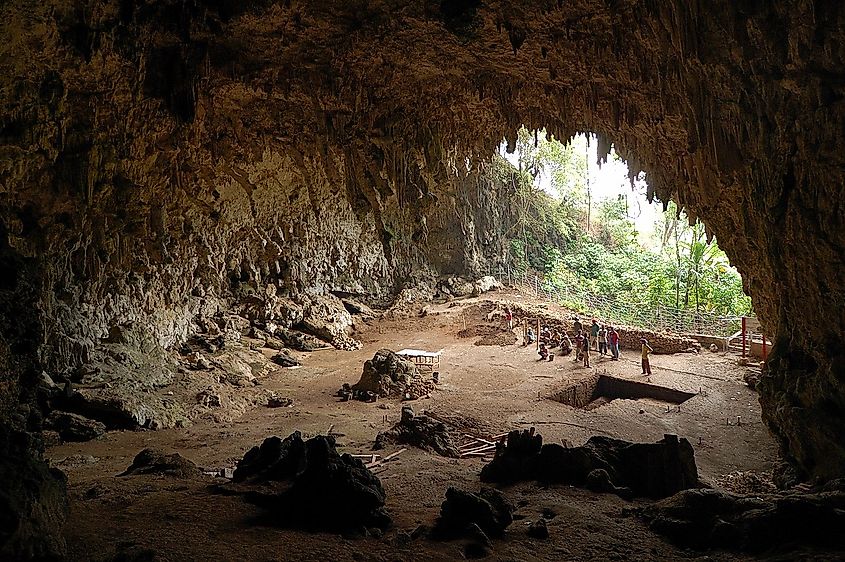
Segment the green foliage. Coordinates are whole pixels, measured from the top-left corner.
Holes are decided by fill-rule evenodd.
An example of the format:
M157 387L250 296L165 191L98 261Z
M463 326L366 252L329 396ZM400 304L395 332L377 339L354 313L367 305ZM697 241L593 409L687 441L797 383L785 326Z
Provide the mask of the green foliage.
M497 155L491 167L498 181L511 186L513 206L509 234L512 265L519 271L530 269L544 272L548 283L561 289L567 304L577 309L586 309L585 298L603 302L616 302L645 309L666 307L729 315L742 315L751 313L751 300L744 292L741 278L714 240L707 242L703 226L699 223L690 226L688 218L671 203L654 226L659 248L652 252L641 246L635 224L628 216L626 201L620 198L603 201L594 209L590 229L586 230L588 206L586 174L587 166L583 137L578 140L581 145L566 145L545 137L545 133L532 133L523 128L519 133L517 142L518 162L516 166ZM558 197L553 197L534 184L540 174L547 174Z

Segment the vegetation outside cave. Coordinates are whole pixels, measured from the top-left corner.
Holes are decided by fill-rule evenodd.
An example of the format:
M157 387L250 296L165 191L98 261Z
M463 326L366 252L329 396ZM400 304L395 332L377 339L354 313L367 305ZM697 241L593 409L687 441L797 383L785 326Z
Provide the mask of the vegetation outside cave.
M729 317L752 314L751 298L743 292L742 278L714 239L708 241L703 224L696 221L692 225L684 212L670 201L663 210L639 206L644 204L633 191L645 191L645 181L642 175L629 182L624 174L619 174L616 189L601 188L595 165L588 154L589 137L580 134L564 144L540 131L530 131L523 127L519 132L516 150L510 155L501 150L486 169L491 181L501 185L513 200L509 220L509 266L519 273L534 270L543 274L545 282L571 296L573 308L585 310L584 295L594 295L632 306L652 309L664 307L695 313L712 313ZM628 171L620 157L611 150L610 163Z

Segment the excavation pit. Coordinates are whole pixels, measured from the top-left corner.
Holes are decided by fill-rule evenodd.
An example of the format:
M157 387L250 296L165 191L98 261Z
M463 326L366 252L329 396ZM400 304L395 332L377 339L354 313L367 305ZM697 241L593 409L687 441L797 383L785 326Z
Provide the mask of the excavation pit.
M595 375L571 384L549 396L550 399L581 409L592 410L610 402L615 399L626 399L635 400L646 399L678 405L693 397L695 394L657 385L628 380L605 375Z

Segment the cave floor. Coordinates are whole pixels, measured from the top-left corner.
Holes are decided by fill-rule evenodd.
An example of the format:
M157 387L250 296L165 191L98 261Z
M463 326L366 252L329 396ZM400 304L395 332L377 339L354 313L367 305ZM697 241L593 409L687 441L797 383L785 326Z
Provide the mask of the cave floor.
M257 509L237 497L214 494L208 487L216 479L182 479L160 476L116 477L145 446L179 453L205 468L233 467L246 451L269 435L285 436L298 429L307 437L333 430L341 452L368 453L376 434L398 422L400 401L388 399L389 409L357 401L341 402L334 395L343 382L357 382L363 362L381 348L444 349L440 388L429 398L410 403L416 411L426 410L473 433L487 436L535 426L547 442L584 443L591 435L602 434L628 440L652 442L671 432L688 438L694 447L700 476L711 485L721 486L731 472L749 471L766 476L776 459L776 446L761 421L757 396L741 380L746 368L737 366L734 355L708 352L653 356L652 383L696 394L679 408L651 400L616 400L592 410L576 409L547 398L554 389L597 372L641 381L638 352L624 350L620 362L597 358L589 370L566 357L540 363L532 346L474 346L476 338L458 339L457 331L484 320L469 298L458 306L432 305L427 317L376 321L358 327L356 335L365 345L357 352L326 350L303 355L303 367L288 369L276 368L261 380L261 387L295 400L290 408L256 407L227 422L205 418L185 429L111 432L98 441L62 444L48 450L47 457L68 475L71 512L65 532L71 561L109 559L117 550L130 547L153 549L160 560L443 560L461 558L463 543L415 539L409 546L396 544L397 532L434 523L449 484L477 490L483 459L454 460L411 447L385 465L380 474L395 527L379 539L345 537L269 527L256 523ZM629 508L646 504L566 486L542 487L531 482L502 488L524 518L513 523L502 540L494 540L494 559L523 560L648 560L708 557L714 555L677 549L655 536ZM543 542L527 537L526 529L547 508L557 514L548 522L551 538ZM503 293L482 299L527 300L516 293ZM716 553L719 559L740 559L728 553ZM383 456L401 447L379 451Z

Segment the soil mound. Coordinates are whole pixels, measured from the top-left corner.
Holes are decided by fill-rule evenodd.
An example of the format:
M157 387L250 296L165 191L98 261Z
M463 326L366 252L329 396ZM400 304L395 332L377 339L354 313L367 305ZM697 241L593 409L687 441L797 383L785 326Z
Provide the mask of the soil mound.
M479 346L506 346L515 344L517 341L517 336L513 331L504 329L500 331L500 332L483 337L477 341L476 341L474 345Z
M505 330L498 326L486 324L476 324L476 325L464 328L457 333L458 337L463 338L467 338L483 336L494 336Z
M272 521L283 525L301 527L313 530L340 531L373 527L384 529L390 526L391 520L384 508L385 494L380 481L361 461L347 454L341 455L337 452L334 439L330 436L318 436L303 442L300 432L295 432L283 440L278 437L267 438L260 446L252 448L238 464L232 479L237 486L233 491L245 493L247 501L264 508Z

